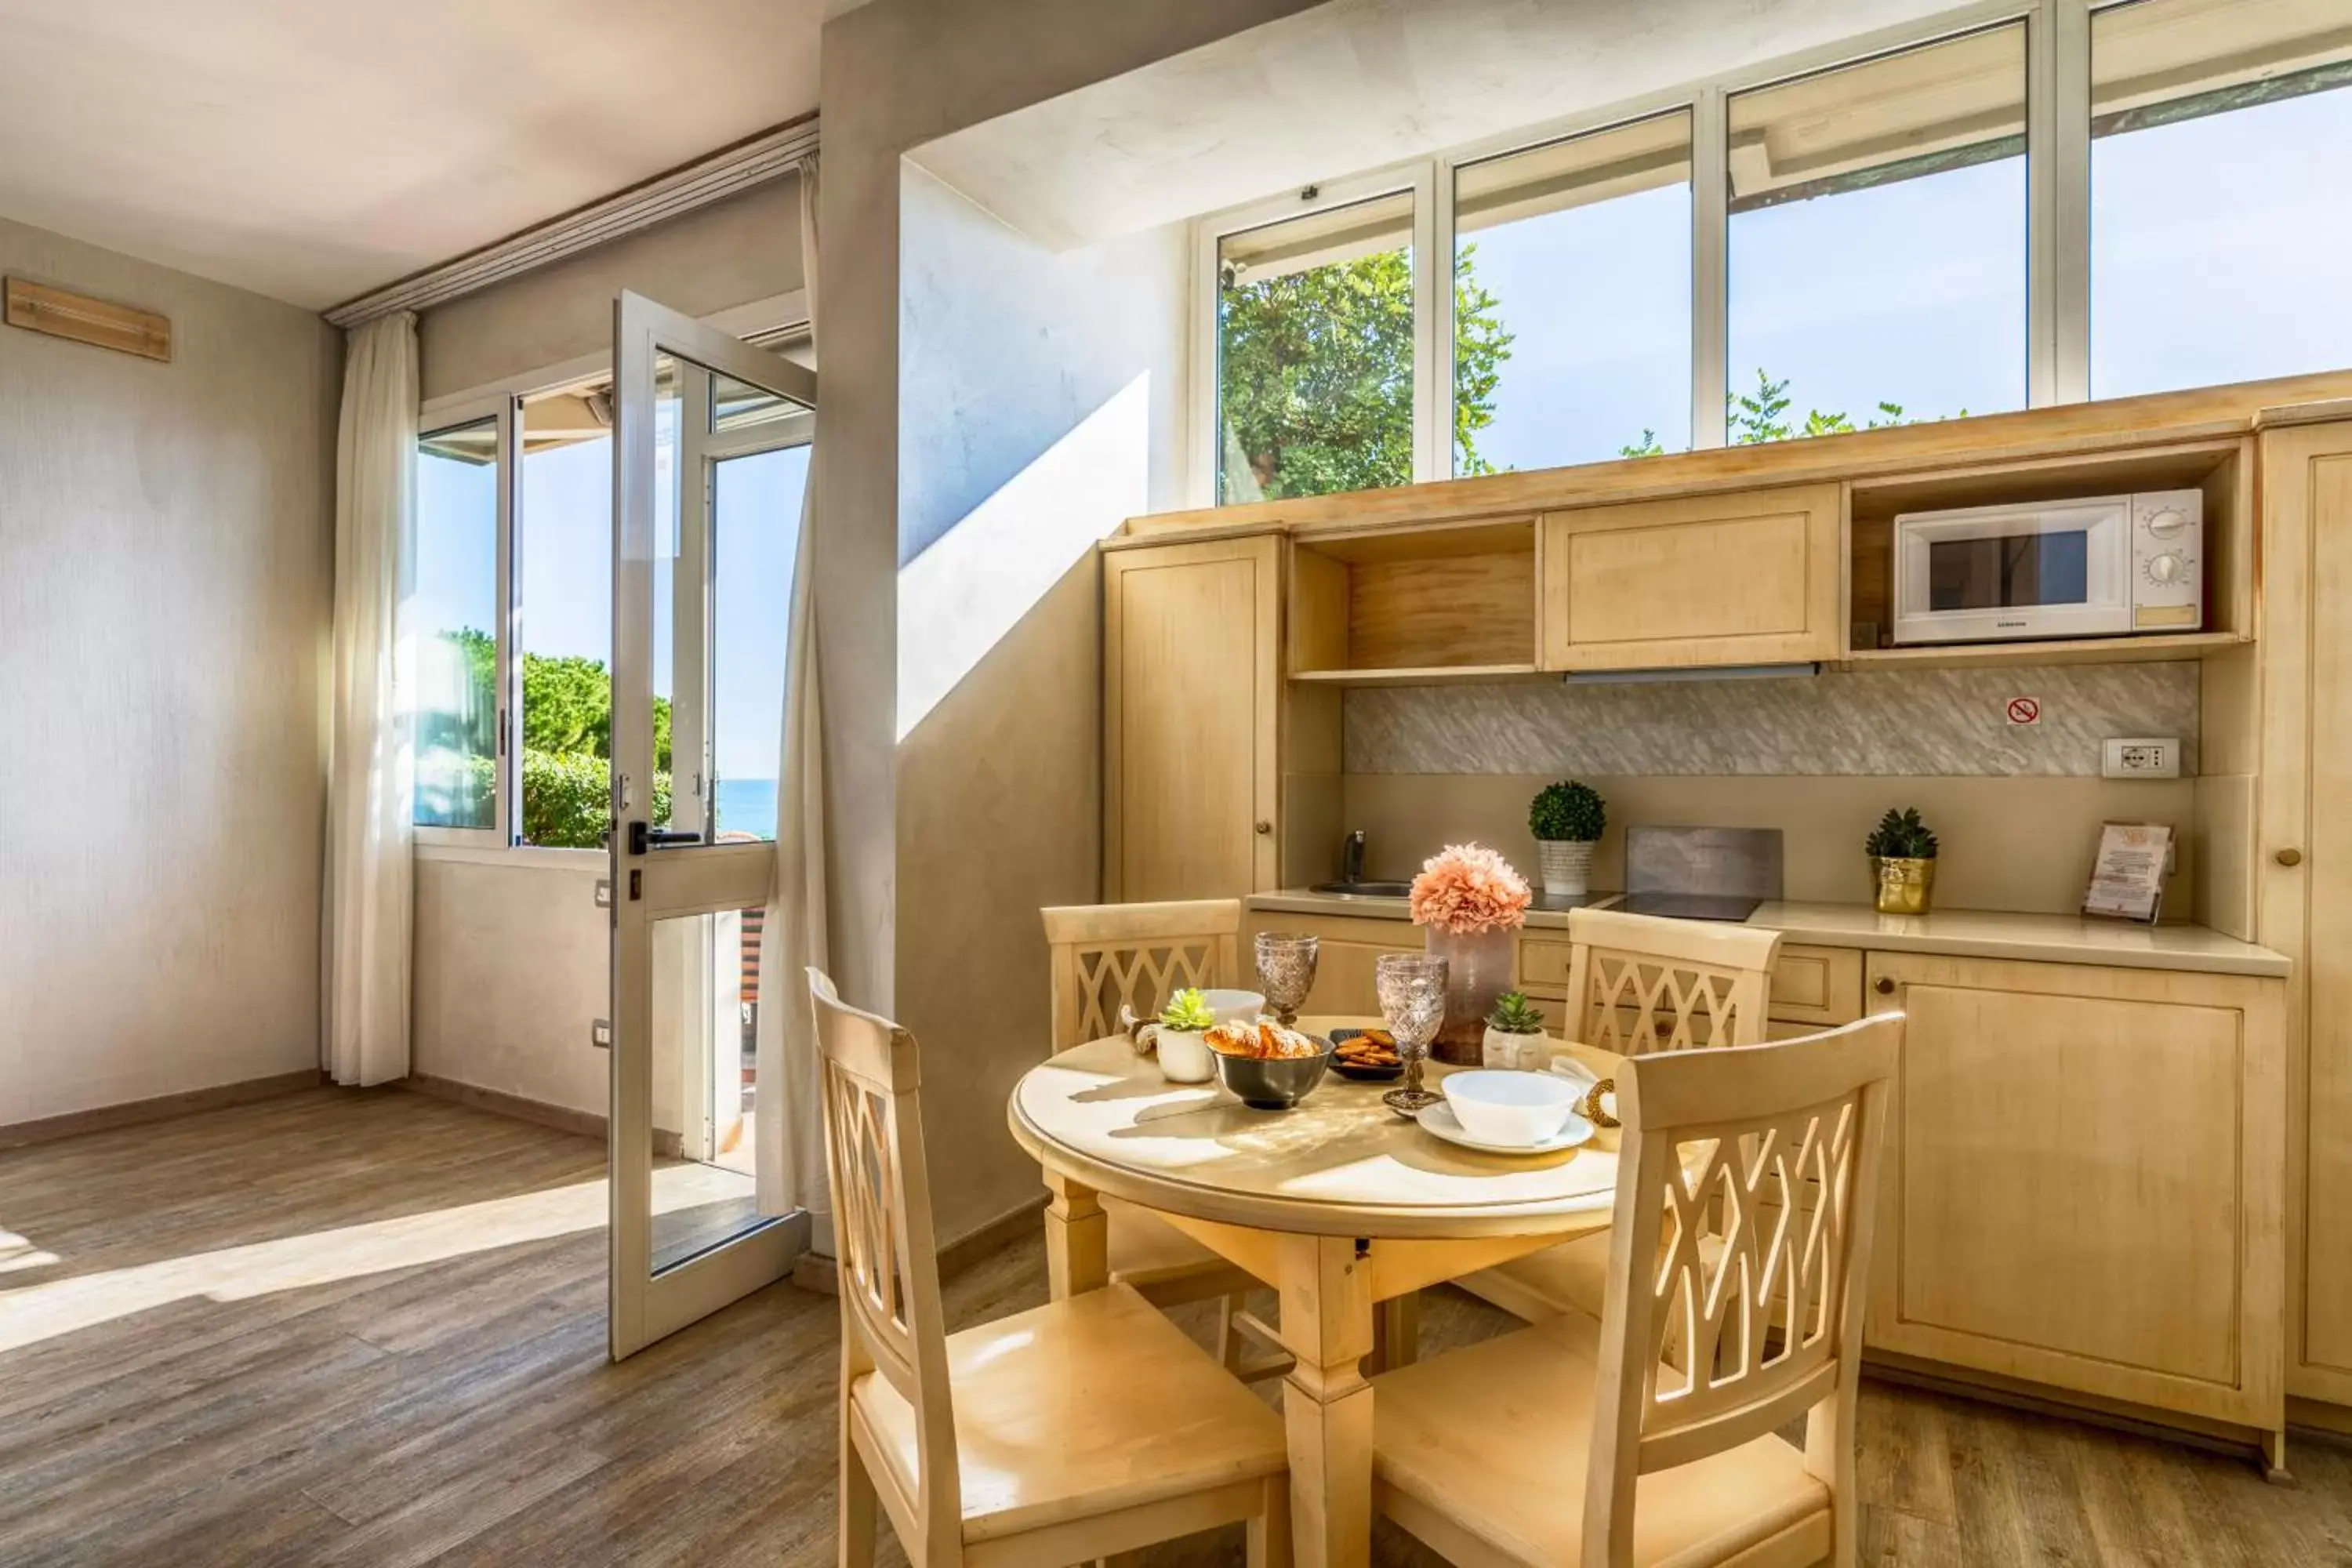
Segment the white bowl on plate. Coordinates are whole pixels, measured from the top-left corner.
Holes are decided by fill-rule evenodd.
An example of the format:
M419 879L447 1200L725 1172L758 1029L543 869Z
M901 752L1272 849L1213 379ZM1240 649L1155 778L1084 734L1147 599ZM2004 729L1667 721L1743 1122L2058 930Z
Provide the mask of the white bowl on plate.
M1523 1148L1538 1145L1559 1133L1574 1111L1582 1091L1567 1078L1546 1072L1487 1069L1474 1069L1447 1074L1439 1085L1461 1128L1473 1138L1490 1144Z

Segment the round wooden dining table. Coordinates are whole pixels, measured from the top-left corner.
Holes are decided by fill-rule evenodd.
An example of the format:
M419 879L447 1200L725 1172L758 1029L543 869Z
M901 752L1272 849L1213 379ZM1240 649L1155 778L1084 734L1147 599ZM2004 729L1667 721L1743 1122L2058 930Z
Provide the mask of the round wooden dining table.
M1145 1209L1278 1291L1278 1339L1295 1359L1285 1393L1296 1552L1300 1568L1363 1568L1370 1557L1374 1392L1364 1373L1380 1305L1610 1225L1618 1164L1613 1129L1574 1150L1537 1156L1486 1154L1443 1141L1381 1103L1388 1083L1355 1083L1332 1071L1301 1105L1282 1112L1251 1110L1216 1084L1171 1083L1120 1035L1064 1051L1030 1069L1014 1088L1008 1114L1014 1137L1041 1164L1052 1197L1045 1219L1052 1290L1056 1300L1108 1284L1106 1194ZM1570 1042L1561 1047L1603 1078L1615 1075L1618 1056ZM1380 1020L1308 1016L1299 1026L1317 1033ZM1430 1063L1432 1087L1451 1069Z

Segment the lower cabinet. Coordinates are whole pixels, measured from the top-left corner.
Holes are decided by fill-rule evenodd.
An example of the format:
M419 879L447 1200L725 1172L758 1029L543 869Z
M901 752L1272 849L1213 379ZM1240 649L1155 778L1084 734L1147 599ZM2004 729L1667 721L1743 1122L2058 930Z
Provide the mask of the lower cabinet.
M1866 1339L1871 1349L2273 1432L2284 1428L2284 1031L2283 982L2222 975L1876 953L1866 960L1871 1005L1908 1016L1892 1110Z

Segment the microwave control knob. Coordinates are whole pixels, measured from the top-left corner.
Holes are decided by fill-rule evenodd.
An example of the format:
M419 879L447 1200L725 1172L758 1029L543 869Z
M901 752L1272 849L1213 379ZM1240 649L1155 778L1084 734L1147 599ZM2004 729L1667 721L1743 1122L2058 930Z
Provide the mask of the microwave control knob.
M2145 525L2148 534L2158 539L2168 539L2183 531L2188 527L2188 520L2184 513L2176 509L2164 509L2152 513L2147 520Z
M2183 576L2183 562L2178 554L2166 553L2153 556L2146 563L2146 572L2154 584L2168 584L2178 581Z

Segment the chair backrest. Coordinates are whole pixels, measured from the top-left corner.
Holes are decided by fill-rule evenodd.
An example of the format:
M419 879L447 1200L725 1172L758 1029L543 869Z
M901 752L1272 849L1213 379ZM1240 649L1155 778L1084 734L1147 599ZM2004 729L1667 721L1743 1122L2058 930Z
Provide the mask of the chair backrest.
M898 1024L844 1004L828 976L812 966L807 972L819 1050L826 1158L832 1190L843 1325L844 1396L851 1379L871 1370L888 1381L917 1412L919 1516L960 1541L961 1492L919 1100L919 1058L916 1039Z
M1177 988L1234 985L1238 972L1237 938L1242 913L1239 900L1222 900L1140 904L1049 907L1041 910L1051 956L1053 1044L1057 1052L1117 1032L1122 1003L1147 1017L1157 1012Z
M1717 1046L1749 1047L1766 1039L1767 997L1780 932L1733 924L1668 919L1581 909L1570 912L1569 1032L1580 1041L1628 1056Z
M1629 1561L1637 1477L1723 1452L1810 1412L1807 1466L1843 1496L1842 1515L1851 1521L1853 1424L1885 1119L1905 1020L1892 1013L1779 1044L1657 1055L1624 1063L1616 1082L1622 1133L1610 1266L1599 1346L1582 1561L1601 1565ZM1665 1363L1669 1331L1679 1331L1680 1369Z

